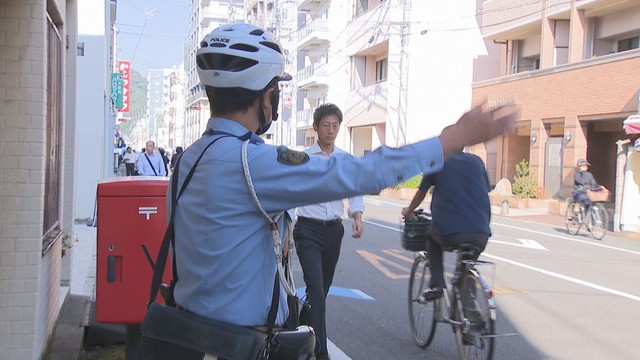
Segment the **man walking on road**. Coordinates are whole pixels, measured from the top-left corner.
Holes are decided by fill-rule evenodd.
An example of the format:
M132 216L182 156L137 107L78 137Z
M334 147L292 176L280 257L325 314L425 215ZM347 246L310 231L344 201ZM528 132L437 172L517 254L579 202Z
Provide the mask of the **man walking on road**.
M138 160L137 162L139 175L146 176L167 176L163 159L159 152L155 151L155 143L149 139L146 144L145 152L138 156Z
M344 229L341 218L344 212L343 200L329 202L301 207L297 211L298 218L293 232L297 254L303 270L307 296L311 307L308 316L308 324L314 328L317 337L316 350L316 356L318 360L328 359L325 318L326 306L325 301L331 285L339 256ZM314 111L314 119L313 128L318 136L318 141L312 146L304 151L312 157L330 158L335 154L348 154L335 145L335 139L339 131L343 118L342 111L334 104L323 104ZM363 196L349 197L348 215L354 219L351 235L355 238L359 238L363 232L362 217L364 207ZM336 184L325 184L330 187Z

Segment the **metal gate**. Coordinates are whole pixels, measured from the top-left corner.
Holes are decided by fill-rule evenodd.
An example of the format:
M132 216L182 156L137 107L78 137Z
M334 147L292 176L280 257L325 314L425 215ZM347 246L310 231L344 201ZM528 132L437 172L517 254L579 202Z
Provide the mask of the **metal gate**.
M545 163L544 174L545 172L544 182L545 194L547 198L564 198L562 190L563 178L562 180L563 172L563 137L552 137L547 140L545 152Z

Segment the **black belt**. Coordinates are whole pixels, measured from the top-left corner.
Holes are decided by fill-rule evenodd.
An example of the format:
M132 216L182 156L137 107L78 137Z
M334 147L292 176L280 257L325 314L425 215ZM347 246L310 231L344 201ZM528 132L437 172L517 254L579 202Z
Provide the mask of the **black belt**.
M298 221L307 223L311 223L321 225L326 227L327 226L331 226L339 224L341 224L342 220L341 218L338 218L330 220L323 220L310 218L299 216L298 217Z

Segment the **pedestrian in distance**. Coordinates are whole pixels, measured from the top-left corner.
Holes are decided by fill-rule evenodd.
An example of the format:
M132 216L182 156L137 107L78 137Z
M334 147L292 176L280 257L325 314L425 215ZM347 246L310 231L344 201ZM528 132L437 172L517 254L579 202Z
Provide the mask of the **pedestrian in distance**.
M325 300L329 291L339 257L344 230L341 218L344 212L343 200L334 201L304 206L297 209L297 219L293 233L297 253L303 272L306 289L306 293L310 308L307 315L308 319L308 324L314 328L317 340L316 345L316 357L320 359L328 357L325 317L326 307ZM340 109L334 104L323 104L314 111L313 118L313 128L319 138L316 143L304 151L311 157L319 157L328 159L337 154L347 154L345 151L335 146L335 140L343 120L343 115ZM352 233L353 238L360 238L363 230L362 221L362 216L364 209L364 202L362 196L349 197L348 217L353 218ZM338 186L330 183L326 186Z
M138 156L137 164L138 170L139 175L146 176L167 176L165 168L165 164L161 155L155 148L155 142L151 140L148 140L144 152Z
M177 145L175 154L172 155L170 162L170 169L172 172L178 159L182 153L183 151L183 147Z
M169 158L168 158L165 150L163 147L159 147L158 150L162 158L163 165L165 173L165 174L169 174L169 170L168 166L169 162Z
M412 177L421 172L429 174L440 170L444 160L468 145L484 142L512 130L518 114L517 107L488 109L483 105L477 105L460 117L457 123L444 129L440 136L394 149L384 146L360 158L347 154L334 153L330 158L313 156L284 147L265 144L261 137L278 118L279 100L279 82L292 79L284 70L283 50L273 36L262 28L247 24L237 23L218 27L204 37L196 54L197 71L210 103L211 115L203 135L183 152L171 177L177 177L177 188L181 189L189 173L193 170L188 186L179 195L174 216L176 270L179 278L174 289L175 302L180 308L202 316L244 326L265 326L270 308L277 266L271 229L264 215L275 217L292 208L372 193ZM286 296L282 283L275 325L283 324L288 314ZM264 214L259 208L249 187L245 171L250 175L251 183ZM277 223L283 229L285 216L279 216ZM171 204L172 194L169 186L167 201ZM241 164L242 154L246 155L246 165Z
M462 244L472 244L476 246L477 254L472 260L476 259L485 248L491 233L490 227L491 211L489 196L490 187L484 164L480 158L475 155L460 152L445 160L442 170L436 173L425 175L422 180L416 193L409 206L402 209L402 214L406 219L414 216L414 211L424 199L429 189L434 187L431 205L432 225L428 233L427 248L429 255L429 265L431 276L429 287L423 295L425 299L430 301L438 298L442 295L445 284L443 266L443 248L451 247L456 249Z
M126 176L132 176L136 175L136 161L137 159L136 154L133 153L131 147L127 147L125 153L123 157L123 162L125 163L126 171Z

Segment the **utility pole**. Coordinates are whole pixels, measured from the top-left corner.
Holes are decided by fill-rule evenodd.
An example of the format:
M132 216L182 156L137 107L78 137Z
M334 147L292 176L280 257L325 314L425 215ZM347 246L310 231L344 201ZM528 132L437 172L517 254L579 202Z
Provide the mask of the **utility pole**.
M400 70L399 83L399 96L398 113L399 117L398 122L398 130L396 133L396 146L399 146L407 144L407 110L408 88L408 73L409 67L408 60L410 27L411 21L410 22L411 0L402 0L403 10L403 16L401 26L401 41L400 62L399 66Z

